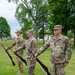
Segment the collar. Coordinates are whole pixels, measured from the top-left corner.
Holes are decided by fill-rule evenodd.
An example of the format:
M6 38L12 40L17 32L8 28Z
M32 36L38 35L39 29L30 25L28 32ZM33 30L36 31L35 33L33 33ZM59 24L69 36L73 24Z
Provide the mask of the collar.
M63 37L62 33L59 38L55 38L57 37L55 35L53 39L57 40L61 40L63 38L62 35Z
M30 40L34 37L33 36L28 39Z

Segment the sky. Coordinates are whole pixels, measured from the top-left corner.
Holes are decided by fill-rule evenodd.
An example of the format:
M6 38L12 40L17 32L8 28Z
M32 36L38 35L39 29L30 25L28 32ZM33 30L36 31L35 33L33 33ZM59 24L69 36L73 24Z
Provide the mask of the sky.
M0 17L4 17L7 21L10 26L11 30L11 35L14 36L15 36L15 32L18 28L20 30L21 27L20 26L18 22L15 17L16 6L17 5L12 2L9 3L7 0L0 0Z

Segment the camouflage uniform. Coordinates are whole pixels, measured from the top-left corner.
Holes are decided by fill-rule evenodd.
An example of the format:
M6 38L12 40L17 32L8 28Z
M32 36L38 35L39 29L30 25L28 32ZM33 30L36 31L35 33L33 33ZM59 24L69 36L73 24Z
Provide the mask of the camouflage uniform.
M22 36L20 34L15 40L13 44L9 47L7 48L9 49L16 45L16 49L24 44L24 40ZM23 65L21 61L17 58L17 61L19 69L18 73L21 74L19 73L23 73ZM18 56L19 54L22 58L23 53L23 49L22 51L18 52ZM18 31L17 30L17 32L18 32Z
M40 48L40 49L36 54L37 57L39 55L43 52L50 46L51 52L51 59L50 57L51 64L50 65L51 69L50 67L51 71L51 75L64 75L64 63L68 63L71 57L72 52L69 40L66 36L61 35L58 39L54 36L55 37L51 37L48 41L48 42L45 43L43 47Z
M22 36L19 36L16 40L15 42L17 47L17 48L23 45L24 43L24 38L23 40ZM23 73L23 65L21 61L17 58L17 59L19 70L20 73ZM23 54L23 50L19 52L18 51L18 56L19 54L22 58Z
M35 54L37 51L37 43L35 38L33 37L31 38L30 38L25 42L26 54L26 59L28 71L29 75L34 75L34 71L36 63L36 60L32 60L30 59L34 57L33 56L29 51L31 51L35 56ZM19 51L25 47L23 46L19 47L17 50L16 48L16 52Z
M34 37L30 39L29 39L26 41L25 46L26 47L26 60L27 60L28 73L29 73L29 75L34 75L34 69L36 64L36 60L30 60L33 57L32 54L29 51L32 51L33 54L35 54L37 50L37 43L36 43L36 39ZM30 50L28 51L28 50Z

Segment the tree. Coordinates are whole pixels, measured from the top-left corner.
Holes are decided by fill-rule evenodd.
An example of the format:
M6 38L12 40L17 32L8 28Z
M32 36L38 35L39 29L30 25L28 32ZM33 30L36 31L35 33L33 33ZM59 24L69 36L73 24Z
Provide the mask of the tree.
M44 43L44 37L46 33L46 30L48 30L48 26L47 28L48 24L48 18L47 20L48 16L48 6L46 2L44 3L40 6L38 10L39 12L37 17L38 19L37 23L38 25L39 33L39 37L42 38L43 38L43 45Z
M15 17L19 20L18 21L23 22L22 20L24 20L23 17L25 18L29 18L27 19L32 20L33 26L34 26L35 36L37 40L38 30L36 20L36 15L37 11L36 11L38 7L37 8L38 4L38 0L37 1L37 3L35 0L31 1L33 0L21 0L20 4L19 2L19 7L16 9L19 11L16 12L17 16ZM19 0L7 0L10 1L8 2L13 1L18 4ZM21 17L18 16L18 13L20 13ZM24 8L24 12L23 10ZM19 19L19 18L20 18L21 19Z
M15 17L16 17L16 19L19 21L23 35L24 38L26 37L26 34L25 34L27 30L32 28L34 26L32 25L32 20L27 16L27 12L28 12L24 5L21 3L17 6L17 8L16 8ZM21 10L21 11L20 11ZM27 16L27 17L26 17Z
M38 36L38 18L37 17L40 11L39 12L39 8L44 2L45 4L46 0L21 0L19 4L18 5L19 0L7 0L10 1L8 2L13 1L18 4L16 14L15 12L17 20L21 23L22 26L25 26L26 24L24 23L26 23L25 19L28 19L28 21L31 21L34 28L36 40ZM27 25L27 26L28 26L29 25Z
M52 9L48 12L52 14L49 15L51 15L49 19L50 21L48 22L52 25L50 25L50 29L53 29L53 27L55 24L59 24L63 25L63 31L66 36L67 34L67 32L71 30L74 34L74 46L75 44L75 0L54 0L56 1L52 0L48 0L49 5L49 9L50 8Z
M72 29L71 28L71 22L73 17L72 17L70 13L71 12L70 9L71 11L70 5L70 1L72 0L54 0L56 1L52 0L48 0L49 5L49 9L52 9L48 11L50 12L48 13L51 13L49 20L50 20L50 29L53 29L54 25L59 24L60 24L64 27L63 28L64 35L67 35L68 30Z
M8 24L6 19L2 17L0 17L0 38L5 37L6 37L10 36L10 28L9 24Z
M71 29L73 30L71 30L74 34L74 47L75 45L75 0L71 0L70 3L70 9L71 7L70 12L72 18L71 19Z
M21 26L21 30L24 38L26 39L27 35L26 37L26 33L28 29L32 29L33 27L32 22L30 20L29 22L27 18L25 21L27 22L23 24L25 25Z

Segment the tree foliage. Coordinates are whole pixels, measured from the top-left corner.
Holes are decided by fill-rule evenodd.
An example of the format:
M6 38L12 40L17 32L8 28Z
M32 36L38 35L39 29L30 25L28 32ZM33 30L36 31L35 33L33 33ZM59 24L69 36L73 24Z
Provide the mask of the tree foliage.
M38 29L39 33L39 38L43 38L43 44L44 42L44 38L47 33L46 34L46 30L48 30L48 18L47 20L48 16L48 6L46 2L44 3L40 6L38 10L39 12L37 18L38 20L37 21L38 27L39 31Z
M48 0L49 5L49 9L52 9L48 12L52 14L51 15L49 18L50 22L51 26L50 24L50 29L53 29L53 26L57 24L61 24L63 27L63 31L66 36L69 29L70 31L72 23L74 18L74 16L72 16L71 11L73 7L71 5L73 0L54 0L56 1L52 0Z
M17 9L15 14L15 16L20 23L22 27L26 28L24 26L26 26L26 24L27 24L27 26L30 26L28 25L25 20L27 19L29 23L30 22L32 26L34 27L34 31L35 31L35 37L37 38L38 37L38 27L40 24L38 24L39 19L41 21L40 19L41 19L40 12L45 11L45 9L44 10L39 10L46 1L46 0L21 0L17 6ZM13 1L18 3L16 0L10 0L10 1ZM45 18L42 17L42 21L43 19L46 20ZM46 13L41 13L41 15ZM38 18L40 16L40 18ZM18 1L19 1L19 0ZM44 6L45 7L45 6ZM45 15L46 16L46 15ZM44 22L44 21L43 21ZM42 23L42 22L41 23Z
M8 24L6 19L4 17L0 17L0 38L5 37L11 36L10 35L10 28L9 24Z

